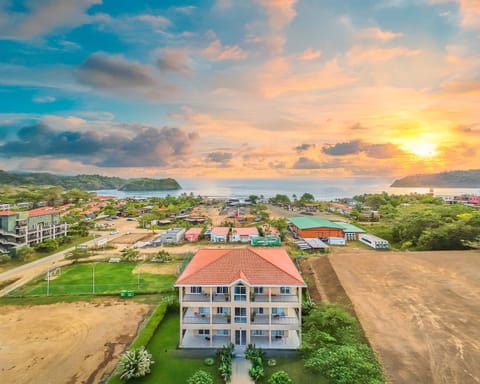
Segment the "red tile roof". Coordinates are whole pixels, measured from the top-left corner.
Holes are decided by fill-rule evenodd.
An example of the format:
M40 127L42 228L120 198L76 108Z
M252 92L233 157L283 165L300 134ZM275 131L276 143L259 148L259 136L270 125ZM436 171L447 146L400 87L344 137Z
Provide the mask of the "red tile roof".
M58 210L52 207L44 207L40 208L34 209L28 211L28 215L31 216L36 216L50 214L58 213Z
M232 234L236 233L237 234L240 236L257 235L259 234L258 229L255 227L246 227L244 228L233 228L232 230Z
M7 211L0 211L0 216L6 216L15 215L19 212L14 211L10 211L6 210Z
M250 285L305 286L305 283L286 251L282 248L235 248L233 249L204 249L198 251L176 282L176 286L185 285L229 285L239 279Z
M186 231L185 236L190 235L200 235L203 230L203 228L191 228Z
M228 235L230 228L228 227L214 227L211 232L211 235Z

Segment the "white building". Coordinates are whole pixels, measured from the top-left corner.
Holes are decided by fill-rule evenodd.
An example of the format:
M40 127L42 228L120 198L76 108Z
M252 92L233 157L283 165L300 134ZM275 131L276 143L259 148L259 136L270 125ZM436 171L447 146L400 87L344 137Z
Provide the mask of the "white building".
M387 249L389 248L389 244L387 240L385 240L373 235L365 233L361 233L360 235L359 233L359 241L373 248L378 249Z
M252 343L264 349L298 349L301 343L301 322L302 290L306 285L286 251L282 248L236 248L234 249L204 249L197 252L175 284L179 289L180 315L180 337L179 347L184 348L218 348L231 342L240 348Z

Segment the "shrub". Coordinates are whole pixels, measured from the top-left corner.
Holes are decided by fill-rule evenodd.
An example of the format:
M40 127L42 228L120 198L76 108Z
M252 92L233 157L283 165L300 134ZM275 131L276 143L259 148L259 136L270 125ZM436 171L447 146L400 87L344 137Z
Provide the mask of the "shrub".
M283 371L280 371L273 373L270 378L267 382L267 384L293 384L292 380L289 376L287 372Z
M318 372L328 379L333 384L344 384L359 383L378 384L383 383L383 375L374 355L370 348L364 344L353 344L351 345L338 345L320 348L317 352L313 353L305 362L305 367L312 369Z
M202 370L198 370L187 380L187 384L213 384L213 377L208 373Z
M219 359L220 364L218 369L223 380L226 384L230 380L232 372L232 362L234 346L233 343L229 343L228 345L223 347L217 351L217 355Z
M131 345L131 348L135 348L139 347L143 345L147 345L153 336L156 330L163 319L166 313L168 306L167 302L163 302L155 308L151 315L148 319L144 326L139 332L137 336Z
M204 364L207 366L213 366L215 362L215 359L214 359L210 357L204 359Z
M277 362L276 359L270 358L272 359L268 359L267 364L270 367L276 366Z
M143 346L139 348L134 350L124 352L120 358L120 379L127 381L132 378L137 378L142 377L149 373L150 373L150 366L155 363L152 359L152 356Z

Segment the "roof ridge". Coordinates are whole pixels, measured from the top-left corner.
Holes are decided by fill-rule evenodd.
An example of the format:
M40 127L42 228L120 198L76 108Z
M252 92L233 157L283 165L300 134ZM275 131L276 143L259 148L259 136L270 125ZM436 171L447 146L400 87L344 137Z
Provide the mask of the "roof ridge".
M268 263L275 267L276 267L276 269L280 270L291 277L298 281L298 278L282 268L281 268L277 265L273 263L262 255L256 252L253 248L249 247L245 248L251 251L264 260ZM284 248L279 248L285 251L290 260L290 255L286 252ZM299 272L298 272L299 274L301 273ZM305 283L304 280L303 283Z

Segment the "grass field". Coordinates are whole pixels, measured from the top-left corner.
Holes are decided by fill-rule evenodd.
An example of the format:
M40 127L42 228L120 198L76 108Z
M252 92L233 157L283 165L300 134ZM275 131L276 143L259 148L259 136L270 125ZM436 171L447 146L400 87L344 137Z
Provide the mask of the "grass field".
M138 293L155 293L172 291L176 277L173 275L162 275L146 273L137 274L132 272L137 263L111 263L99 262L97 263L86 263L78 264L62 268L60 274L48 282L43 274L31 282L20 288L12 292L9 296L27 296L46 295L48 290L49 295L68 295L91 294L113 294L118 293L122 290L133 290Z

